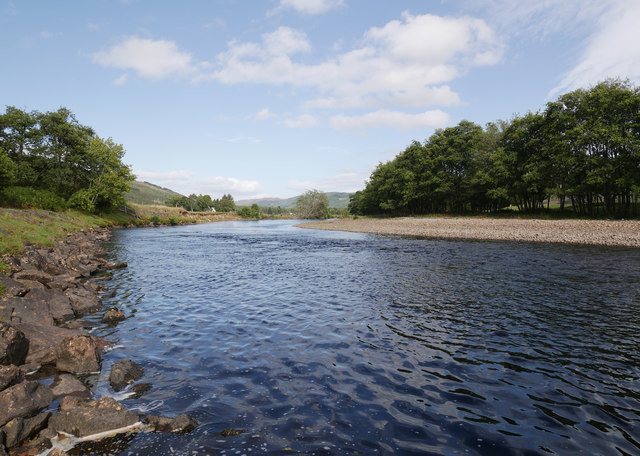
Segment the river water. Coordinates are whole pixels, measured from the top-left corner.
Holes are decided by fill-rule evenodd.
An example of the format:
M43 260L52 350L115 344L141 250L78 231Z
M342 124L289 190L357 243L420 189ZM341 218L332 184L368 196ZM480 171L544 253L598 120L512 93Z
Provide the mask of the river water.
M98 328L95 333L115 341L117 346L104 356L103 373L119 359L131 359L142 365L153 389L141 398L122 401L137 412L174 416L186 412L201 423L189 436L141 433L77 447L74 454L179 455L505 455L640 454L640 250L632 249L523 243L429 240L299 229L290 221L260 221L116 231L108 247L109 257L128 262L128 269L115 272L109 287L117 293L104 304L118 306L130 317L114 329ZM96 386L96 395L114 394L103 377ZM246 432L224 438L219 432L228 428Z

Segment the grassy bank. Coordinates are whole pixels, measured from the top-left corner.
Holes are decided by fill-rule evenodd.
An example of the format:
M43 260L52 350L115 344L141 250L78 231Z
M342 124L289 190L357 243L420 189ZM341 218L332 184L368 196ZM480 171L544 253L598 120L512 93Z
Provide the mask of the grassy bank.
M28 245L52 246L59 239L74 231L107 227L114 227L179 225L238 219L235 214L217 213L193 213L178 209L161 206L153 206L133 205L134 210L127 213L118 212L96 215L91 215L76 211L55 212L38 209L12 209L0 208L0 255L18 253Z

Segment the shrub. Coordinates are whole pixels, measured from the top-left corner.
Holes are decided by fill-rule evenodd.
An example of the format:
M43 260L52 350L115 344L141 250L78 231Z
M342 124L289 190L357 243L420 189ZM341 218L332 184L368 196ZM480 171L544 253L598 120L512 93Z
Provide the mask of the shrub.
M29 187L19 187L15 186L4 189L0 197L3 203L9 206L17 208L37 208L54 211L58 211L68 208L65 200L52 192L47 190L36 189Z

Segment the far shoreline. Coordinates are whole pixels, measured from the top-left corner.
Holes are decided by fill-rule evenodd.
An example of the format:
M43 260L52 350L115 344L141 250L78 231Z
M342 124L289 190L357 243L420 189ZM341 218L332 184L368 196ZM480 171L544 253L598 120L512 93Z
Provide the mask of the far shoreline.
M334 219L295 225L301 228L340 231L437 239L503 241L554 243L585 245L592 245L640 248L640 220L594 220L566 219L558 220L536 219L474 217L421 217L375 218L366 217L353 219Z

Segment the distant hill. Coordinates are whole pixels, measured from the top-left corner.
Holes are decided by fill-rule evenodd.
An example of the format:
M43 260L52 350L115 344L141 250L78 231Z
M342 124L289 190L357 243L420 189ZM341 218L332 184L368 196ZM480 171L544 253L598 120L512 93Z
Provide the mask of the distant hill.
M180 194L169 189L165 188L146 182L134 181L131 185L131 190L125 194L125 200L130 203L152 205L163 204L169 197Z
M281 198L272 198L252 199L240 200L236 201L236 205L241 206L249 206L253 204L257 204L261 207L279 207L289 209L295 207L299 195L294 197L285 199ZM342 209L346 208L349 202L349 193L339 192L326 192L328 198L329 208Z

